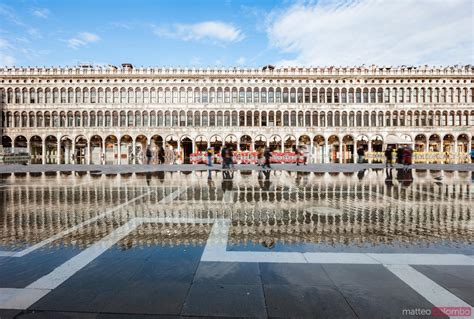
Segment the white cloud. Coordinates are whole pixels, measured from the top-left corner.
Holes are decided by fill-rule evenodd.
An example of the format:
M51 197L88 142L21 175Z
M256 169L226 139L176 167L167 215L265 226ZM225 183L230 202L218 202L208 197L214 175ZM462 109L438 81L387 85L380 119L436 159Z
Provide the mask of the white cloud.
M156 35L162 37L177 38L186 41L193 41L208 40L222 42L237 42L242 40L244 36L240 29L237 28L230 24L218 21L206 21L201 23L191 24L175 24L171 27L160 27L152 26L154 30L153 31Z
M11 66L15 65L16 61L14 57L1 53L0 54L0 66Z
M69 47L74 49L78 49L80 47L85 46L89 43L99 42L100 38L99 36L95 34L87 32L80 32L82 33L78 33L76 37L68 39L66 42L67 42Z
M39 18L44 18L44 19L48 18L50 14L50 10L46 8L37 8L32 11L33 15Z
M245 57L239 57L236 62L237 64L237 65L241 66L245 64L246 62L246 61Z
M277 62L278 65L359 65L363 64L396 65L411 65L424 64L437 65L474 63L474 46L472 6L471 0L405 0L401 1L387 0L378 0L328 1L324 0L317 3L296 4L284 11L270 13L267 32L271 45L287 53L294 54L295 58Z

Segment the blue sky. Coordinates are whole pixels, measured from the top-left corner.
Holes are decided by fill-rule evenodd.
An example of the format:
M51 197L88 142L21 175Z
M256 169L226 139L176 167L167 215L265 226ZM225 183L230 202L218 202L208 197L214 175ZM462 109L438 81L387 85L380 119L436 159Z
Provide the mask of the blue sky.
M474 64L473 35L473 3L469 0L341 0L297 1L177 0L173 1L131 0L65 0L45 1L0 0L0 65L44 66L73 65L84 63L103 65L128 62L137 66L228 67L234 66L259 67L267 64L320 66L329 65L337 66L370 64L391 65L437 65Z

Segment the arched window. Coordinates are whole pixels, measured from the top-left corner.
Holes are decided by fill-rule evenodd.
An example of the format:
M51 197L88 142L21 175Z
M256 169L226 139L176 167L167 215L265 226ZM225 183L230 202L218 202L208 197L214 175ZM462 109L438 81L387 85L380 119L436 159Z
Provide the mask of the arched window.
M97 126L99 127L103 127L104 123L104 120L103 113L104 112L100 111L98 112L97 113Z
M216 125L215 118L215 113L216 112L212 111L210 112L209 113L209 126L211 126L211 127Z
M186 126L191 127L193 126L193 115L192 111L188 111L187 114L187 121Z
M225 111L224 116L224 126L227 127L231 126L231 116L229 111Z
M89 126L91 127L95 127L96 125L96 116L94 111L93 110L90 114L90 121Z
M159 127L163 127L164 125L164 118L163 113L162 111L158 111L157 114L157 126Z
M156 113L155 111L151 111L150 114L150 125L151 127L155 127L157 126L156 121Z
M106 111L105 114L105 127L111 127L111 115L110 111Z
M186 126L186 114L184 110L181 110L179 114L179 126L183 127Z
M178 122L178 113L177 111L173 111L172 114L172 125L173 127L177 127L179 125Z
M284 111L283 116L283 126L289 126L289 113L288 111Z
M252 121L252 113L251 111L247 111L246 116L246 126L253 126Z
M201 125L201 120L200 113L199 111L195 111L194 116L194 124L197 128L198 127Z
M112 126L114 127L118 127L119 125L119 116L117 111L113 111L112 114Z

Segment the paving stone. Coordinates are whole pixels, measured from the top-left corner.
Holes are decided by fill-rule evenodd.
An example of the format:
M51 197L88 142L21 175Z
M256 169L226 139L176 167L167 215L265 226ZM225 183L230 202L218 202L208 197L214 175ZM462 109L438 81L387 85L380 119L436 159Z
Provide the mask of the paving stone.
M452 293L470 305L474 305L474 266L436 266L432 265L428 266L418 265L412 267Z
M194 277L193 283L222 284L261 285L260 273L258 263L248 263L226 262L201 262Z
M18 315L23 311L21 310L16 310L4 309L0 309L0 319L11 319L16 318L14 317Z
M42 311L34 312L23 313L14 319L96 319L98 314L94 313L68 312L61 312Z
M381 265L349 265L323 264L324 268L330 277L336 284L338 289L344 296L359 317L364 318L401 318L403 309L430 309L434 306L388 270Z
M334 284L329 277L321 265L317 264L301 264L279 263L259 263L262 280L264 284L287 285L317 286L324 285L334 286Z
M278 318L358 318L355 314L340 292L335 287L325 286L313 286L266 284L264 286L268 315L269 317Z
M189 289L190 284L174 283L163 283L145 280L146 281L136 281L127 286L122 287L110 298L108 304L103 308L102 312L117 313L146 314L163 314L176 315L180 314L184 302Z
M186 316L212 316L235 317L249 317L266 318L266 311L262 285L221 285L193 284L186 299L182 314Z

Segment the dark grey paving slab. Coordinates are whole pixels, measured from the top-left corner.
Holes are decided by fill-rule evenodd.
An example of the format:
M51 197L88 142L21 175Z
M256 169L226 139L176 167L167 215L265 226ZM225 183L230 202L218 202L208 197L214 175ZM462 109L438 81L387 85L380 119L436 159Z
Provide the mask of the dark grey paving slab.
M80 252L80 248L70 247L45 247L18 258L10 258L2 260L0 264L0 282L2 288L23 288L50 272L60 265Z
M22 312L22 310L16 310L4 309L0 309L0 318L3 319L12 319L16 316Z
M431 309L433 305L385 268L381 265L354 265L322 264L323 267L334 282L339 290L360 318L398 318L402 317L402 309Z
M201 262L196 272L193 283L216 284L225 284L260 285L261 283L259 267L258 263L248 263L226 262Z
M98 314L94 313L90 313L68 312L58 312L44 311L39 312L32 312L24 313L16 317L15 319L96 319Z
M301 264L279 263L261 263L259 264L262 280L264 284L281 285L291 285L316 286L325 285L334 286L334 284L329 277L321 265L317 264Z
M418 266L411 266L429 278L449 291L469 304L474 305L474 266L427 266L422 265Z
M97 315L96 319L175 319L182 318L181 316L163 315L155 315L133 314L127 314L107 313L102 313Z
M143 280L145 281L135 281L126 286L124 286L120 289L112 296L107 304L101 312L120 313L143 314L165 314L176 315L180 314L184 301L189 290L190 284L176 283L162 283L155 281Z
M100 312L117 290L130 284L130 278L137 272L141 265L137 260L130 258L122 258L118 255L116 259L100 256L70 278L58 287L30 307L30 309L38 310L61 311L94 312Z
M193 284L186 299L183 309L182 314L186 316L209 316L266 318L266 311L263 290L261 285L221 285Z
M324 286L280 285L266 284L264 286L268 315L269 317L278 318L358 318L355 314L340 292L334 287Z
M151 315L135 314L113 313L101 313L97 315L97 319L174 319L183 318L180 316L158 315Z

